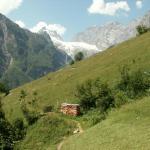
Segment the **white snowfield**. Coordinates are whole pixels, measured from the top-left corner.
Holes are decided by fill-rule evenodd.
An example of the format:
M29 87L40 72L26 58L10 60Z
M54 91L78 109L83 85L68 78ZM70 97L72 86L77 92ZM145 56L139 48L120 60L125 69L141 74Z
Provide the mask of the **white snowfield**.
M62 50L66 52L70 57L71 55L71 58L74 58L75 54L77 54L79 52L83 52L84 56L87 57L91 56L101 51L101 50L98 49L95 45L91 45L83 42L66 42L56 39L58 38L52 37L51 38L54 44L57 48Z
M74 58L74 57L78 52L82 52L84 55L84 57L88 57L93 55L101 51L101 50L98 49L96 45L86 44L88 43L82 42L67 42L63 41L63 38L55 31L51 31L47 26L43 26L37 30L36 31L32 30L30 31L34 32L47 35L50 37L54 45L59 49L67 53L67 55L71 57L73 60Z

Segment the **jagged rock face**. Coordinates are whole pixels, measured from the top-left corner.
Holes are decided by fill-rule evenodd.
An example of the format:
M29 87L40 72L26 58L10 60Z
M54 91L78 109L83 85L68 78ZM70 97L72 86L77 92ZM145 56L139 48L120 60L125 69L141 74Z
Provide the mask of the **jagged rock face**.
M32 33L27 30L21 28L17 25L2 15L0 15L0 80L9 84L10 87L15 87L22 84L32 80L40 77L46 74L51 71L54 71L58 69L66 64L66 53L59 50L53 45L53 43L49 37L48 41L47 38L42 35Z
M99 26L92 27L86 30L85 32L79 33L73 41L84 42L86 42L90 44L96 45L99 49L103 50L108 48L109 47L121 42L128 39L130 35L129 33L123 31L127 30L126 29L126 27L118 23L114 22L113 23L109 23L103 26L97 27Z
M133 21L126 26L116 22L109 23L103 26L94 26L89 28L83 32L77 34L73 39L73 41L81 42L85 42L91 44L96 45L99 49L104 50L112 46L127 40L131 38L136 36L137 32L136 31L136 27L139 25L145 25L148 27L150 27L150 12L149 12L143 17Z
M146 12L146 15L143 17L139 19L139 24L144 25L148 27L150 27L150 10L147 14Z

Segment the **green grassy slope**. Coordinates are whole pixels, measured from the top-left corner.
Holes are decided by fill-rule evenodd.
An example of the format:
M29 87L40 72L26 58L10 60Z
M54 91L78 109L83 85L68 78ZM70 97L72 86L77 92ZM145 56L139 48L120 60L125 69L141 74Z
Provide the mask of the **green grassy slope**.
M38 80L32 82L16 89L12 90L9 96L4 99L4 108L7 114L7 117L11 120L16 117L21 116L18 98L21 90L22 89L26 90L28 94L27 100L31 100L34 91L38 92L38 98L39 108L42 110L43 106L51 104L57 106L62 102L72 102L76 101L74 94L76 85L84 81L89 78L99 77L113 84L118 80L119 76L118 68L124 64L127 64L131 66L131 69L137 69L138 67L142 68L146 70L150 70L150 32L139 37L132 39L117 46L107 50L90 58L80 62L74 65L50 74Z
M52 149L56 150L56 148L57 144L63 140L63 138L68 136L74 132L72 131L76 128L76 124L74 121L68 120L59 116L59 115L52 113L48 115L41 118L37 123L32 126L31 125L27 131L27 134L24 140L16 146L16 150L17 148L20 150L33 150L31 149L40 150L52 150Z
M86 131L81 135L72 136L72 137L67 140L63 146L62 150L82 150L80 149L89 150L100 150L98 149L105 150L148 150L150 147L150 127L149 129L150 123L150 97L148 97L136 102L128 104L122 107L121 109L117 110L111 112L107 118L107 119L95 126Z

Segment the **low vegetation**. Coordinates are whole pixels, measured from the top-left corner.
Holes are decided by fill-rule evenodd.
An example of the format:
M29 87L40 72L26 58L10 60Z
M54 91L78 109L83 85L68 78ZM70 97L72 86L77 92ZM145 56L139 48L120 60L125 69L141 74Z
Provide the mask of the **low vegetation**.
M84 59L84 54L82 52L78 52L74 57L74 60L71 60L70 65L72 65L76 62L80 61Z
M76 150L81 149L88 150L90 149L95 150L99 149L106 150L110 149L113 150L119 149L117 150L137 150L141 149L146 150L150 147L149 138L149 134L150 118L149 113L150 115L150 97L145 97L147 98L140 99L139 101L135 101L131 103L126 105L119 109L115 109L115 110L110 112L106 120L105 120L93 127L87 130L81 135L80 136L76 135L69 138L65 143L62 148L62 150Z
M149 31L150 31L150 29L143 25L138 25L140 26L136 26L138 27L136 28L139 35L141 35Z
M2 107L1 98L0 100L0 129L1 127L0 132L0 149L3 150L13 150L15 143L18 142L23 139L26 134L26 128L22 119L17 119L12 123L11 123L6 119L5 114Z
M49 149L53 150L53 149L55 150L58 143L63 140L63 138L73 134L74 129L76 128L76 124L73 121L65 119L54 113L52 113L48 116L45 116L41 118L37 121L37 123L32 126L29 127L28 130L27 134L24 140L16 146L16 148L24 150L25 149L33 149L33 148L37 150Z
M103 142L103 137L99 136L105 134L111 125L113 130L109 130L109 135L117 136L120 131L122 132L121 139L124 137L123 131L129 132L133 118L128 116L133 115L134 117L134 130L138 130L137 125L139 123L139 128L142 133L140 122L135 121L137 116L138 117L142 116L144 110L139 113L136 108L136 104L143 104L135 101L141 99L149 94L150 83L149 76L150 63L149 59L150 53L150 46L149 42L150 38L150 32L107 50L88 59L79 62L62 70L50 74L40 79L13 90L2 100L3 104L3 110L5 110L6 117L11 126L18 117L24 119L26 124L25 128L27 132L24 140L16 144L16 149L33 149L33 147L38 150L45 149L55 149L57 144L66 136L71 135L76 127L74 121L71 121L72 119L80 122L86 128L96 125L96 126L88 130L89 136L87 135L88 141L90 140L89 135L93 135L89 131L98 126L101 126L94 130ZM71 118L71 119L63 117L51 111L58 110L62 102L79 103L81 104L83 115L78 118ZM109 114L114 111L118 111L127 106L121 106L129 102L129 107L133 101L134 103L133 107L134 112L127 115L124 119L127 124L129 119L129 126L121 126L122 130L120 130L119 122L122 124L123 120L119 120L125 116L124 112L120 118L118 112L114 116L118 115L118 119L116 117L114 122L109 122ZM83 142L87 143L86 137L81 137L81 141L76 140L77 142L68 141L69 145L63 148L69 149L73 144L77 145L76 149L89 149L84 145L79 142ZM91 142L91 146L95 149L99 146L99 138L92 142L96 142L95 148ZM109 140L113 141L113 138L107 137L104 136L104 143L108 143ZM21 121L17 121L18 126L21 128ZM103 128L101 124L106 121L106 127L105 129L105 122ZM147 125L147 121L141 119ZM115 127L117 122L118 121L117 130ZM134 132L132 133L138 136L139 135ZM144 103L143 110L146 105ZM139 138L137 143L138 143L141 138ZM117 69L121 68L119 72ZM145 133L144 138L147 136ZM148 102L144 100L145 103ZM132 137L131 141L133 141Z
M2 83L0 83L0 93L5 93L3 94L8 95L9 93L9 88L5 85Z
M79 99L79 102L83 112L83 114L89 114L86 112L92 110L91 113L89 121L93 120L93 125L102 121L102 117L104 119L108 111L112 108L119 107L129 102L133 101L150 94L149 90L150 88L150 74L149 72L145 72L140 69L136 70L138 71L131 72L129 68L125 65L120 70L120 76L121 78L114 87L110 88L110 86L106 83L104 83L99 79L88 80L84 83L78 86L77 87L76 97ZM95 113L97 115L92 115Z
M87 111L91 109L92 108L98 108L102 113L106 111L111 107L115 106L114 105L114 98L112 94L112 92L107 83L102 83L100 79L97 79L93 80L88 80L84 83L78 86L77 89L76 97L80 100L80 105L84 111Z
M84 54L81 52L79 52L75 55L74 60L76 61L80 61L84 59Z

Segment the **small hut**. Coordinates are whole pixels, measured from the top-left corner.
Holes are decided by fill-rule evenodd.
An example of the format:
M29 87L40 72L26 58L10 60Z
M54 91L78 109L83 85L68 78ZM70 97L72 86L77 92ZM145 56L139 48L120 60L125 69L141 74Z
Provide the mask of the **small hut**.
M65 103L61 104L61 112L66 115L75 116L79 116L80 114L80 105L78 104L70 104Z

